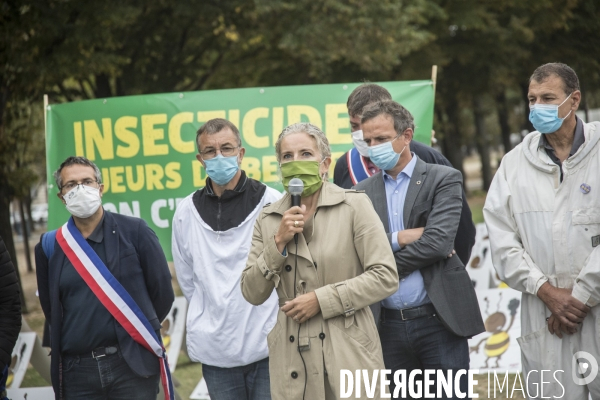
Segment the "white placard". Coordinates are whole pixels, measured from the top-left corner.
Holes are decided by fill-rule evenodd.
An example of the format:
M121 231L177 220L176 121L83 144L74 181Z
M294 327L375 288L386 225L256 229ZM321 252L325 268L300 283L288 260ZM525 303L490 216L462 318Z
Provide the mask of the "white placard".
M11 356L11 361L9 366L7 382L6 388L19 388L27 370L36 338L36 332L21 332L19 335Z
M202 378L190 396L190 399L195 400L210 400L210 398L205 380Z
M476 290L484 290L494 286L491 280L493 272L495 274L491 260L490 248L486 225L482 223L476 225L475 243L472 249L470 258L466 266L466 270L470 276Z
M489 256L487 260L486 261L489 265L488 269L490 272L490 288L507 288L508 286L504 283L503 283L498 275L496 270L493 265L491 255L491 247L489 244L489 239L487 242L489 247L489 251L488 252Z
M161 334L167 353L170 371L174 373L185 334L185 323L187 311L187 302L184 296L176 297L169 313L162 324Z
M470 369L479 369L481 373L488 371L507 372L521 371L521 351L516 339L521 336L520 316L521 292L508 288L504 289L490 289L476 291L486 331L469 339L470 355Z
M469 261L465 269L469 275L473 283L475 290L485 290L490 288L491 280L490 264L485 262L486 256L485 252L478 250L482 247L480 242L477 250L474 245L474 247Z
M47 400L54 399L55 396L52 386L46 387L25 388L11 389L7 389L7 395L10 400Z

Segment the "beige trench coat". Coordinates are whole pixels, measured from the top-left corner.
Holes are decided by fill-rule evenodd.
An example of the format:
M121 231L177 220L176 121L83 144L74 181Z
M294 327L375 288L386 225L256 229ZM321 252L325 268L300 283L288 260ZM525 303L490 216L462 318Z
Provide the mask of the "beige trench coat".
M321 191L314 218L305 225L303 234L299 234L296 279L294 264L296 251L293 239L287 244L287 257L278 252L274 238L283 214L292 205L289 193L277 202L266 206L256 221L250 255L241 279L242 295L251 303L257 305L267 300L273 289L277 290L280 306L299 295L315 291L322 311L300 326L280 310L276 324L268 336L271 388L273 400L302 400L305 383L305 369L298 348L300 344L308 376L305 399L317 400L321 399L340 398L340 370L345 369L350 371L384 369L380 340L369 305L382 300L395 292L398 287L398 277L394 257L382 224L365 193L344 190L333 184L325 182ZM379 398L380 390L378 378L375 398ZM362 385L361 394L366 400L365 389Z

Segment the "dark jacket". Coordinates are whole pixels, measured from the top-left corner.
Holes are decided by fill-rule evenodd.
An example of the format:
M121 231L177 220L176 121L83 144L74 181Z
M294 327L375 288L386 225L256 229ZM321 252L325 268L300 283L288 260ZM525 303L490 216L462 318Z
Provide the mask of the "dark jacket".
M458 336L471 337L485 330L477 299L472 282L459 257L447 257L452 250L461 210L462 177L459 171L449 167L426 163L419 159L416 164L406 194L403 212L404 225L406 229L425 227L424 232L420 239L394 252L399 277L403 278L418 269L421 273L426 291L440 318L448 330ZM387 202L384 183L381 171L356 185L356 190L365 190L385 228L391 245L391 235L389 228ZM377 323L379 322L380 302L371 307Z
M169 268L164 254L156 235L143 220L105 211L104 230L104 237L108 266L115 277L127 291L143 312L156 332L160 336L161 321L166 317L171 308L174 298ZM61 397L61 384L59 374L61 359L60 355L62 308L60 301L59 284L61 271L65 256L59 244L55 241L54 252L49 261L46 257L40 241L35 250L39 296L43 311L50 324L51 360L51 371L52 383L57 399ZM142 377L159 374L159 360L155 355L136 343L120 324L114 320L118 343L124 358L133 371Z
M21 328L21 313L20 292L16 273L8 251L2 238L0 236L0 375L5 367L10 364L12 352Z
M470 258L472 248L475 242L475 238L476 230L472 220L472 214L466 199L466 195L463 189L462 196L462 209L456 237L454 243L454 249L461 260L466 266ZM416 154L424 163L443 165L452 167L451 163L440 153L431 147L413 140L410 144L410 150ZM346 189L352 188L353 184L349 172L347 162L347 153L337 160L334 172L334 183L339 186Z

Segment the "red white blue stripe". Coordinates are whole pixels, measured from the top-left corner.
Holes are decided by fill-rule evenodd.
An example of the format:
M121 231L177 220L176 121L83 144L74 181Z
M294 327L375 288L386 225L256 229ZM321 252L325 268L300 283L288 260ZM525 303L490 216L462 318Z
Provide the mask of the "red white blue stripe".
M356 148L352 148L347 154L347 161L349 172L353 185L355 185L373 175L369 170L363 157Z
M56 239L64 252L82 278L104 306L123 327L135 341L157 356L160 361L160 370L162 383L166 400L174 400L174 392L165 349L148 320L136 303L119 281L115 278L78 230L72 218L57 231Z

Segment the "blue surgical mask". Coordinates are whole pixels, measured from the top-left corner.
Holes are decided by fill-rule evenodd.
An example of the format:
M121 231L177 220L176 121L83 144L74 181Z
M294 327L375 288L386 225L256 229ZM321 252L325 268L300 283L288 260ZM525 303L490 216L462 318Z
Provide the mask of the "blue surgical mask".
M563 118L559 118L558 113L558 108L568 100L572 93L559 105L551 104L538 104L530 105L530 112L529 119L536 130L543 134L547 134L555 132L562 126L563 122L570 114L572 110Z
M220 153L215 157L204 161L207 174L213 182L220 186L224 186L231 181L239 169L238 160L238 156L223 157Z
M396 153L393 148L392 143L396 139L401 135L399 135L391 141L374 146L368 148L369 157L374 164L381 170L389 170L395 167L400 157L406 146L402 150L400 153Z

